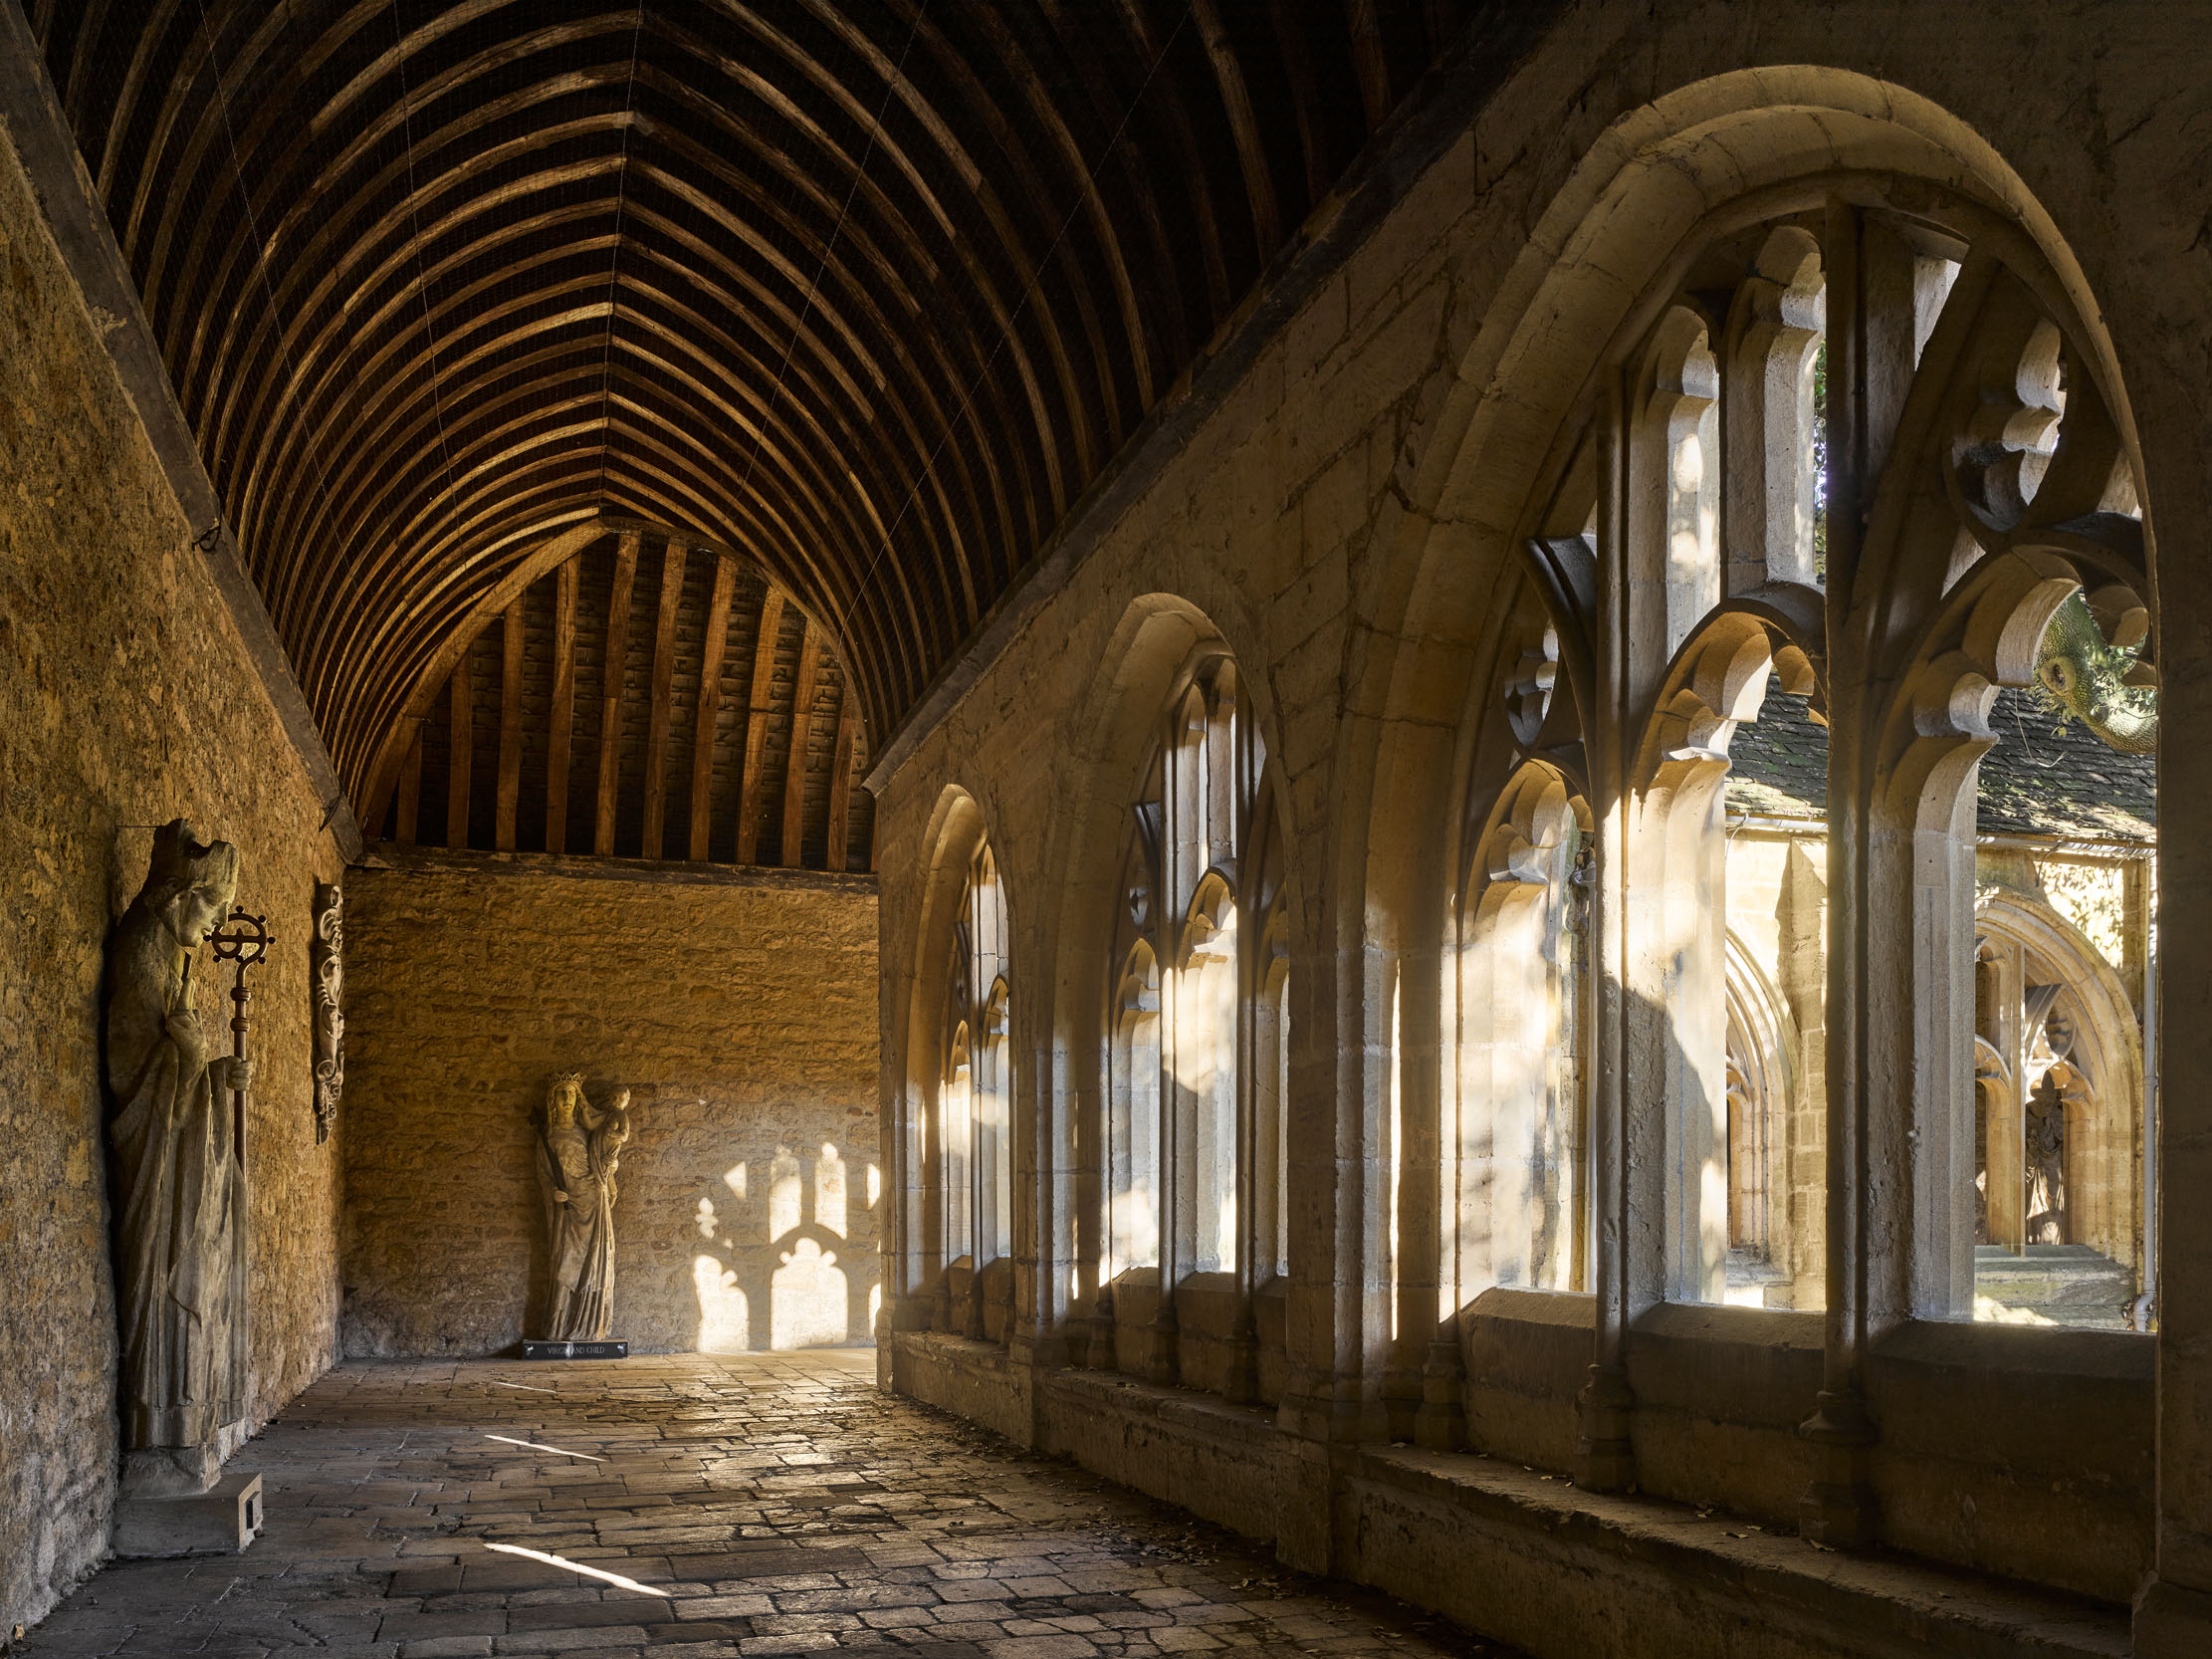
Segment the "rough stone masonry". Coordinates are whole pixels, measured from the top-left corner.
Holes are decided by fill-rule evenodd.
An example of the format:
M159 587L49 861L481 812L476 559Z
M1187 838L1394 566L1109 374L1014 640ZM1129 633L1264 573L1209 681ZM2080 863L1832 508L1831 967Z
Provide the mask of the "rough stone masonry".
M593 878L562 861L444 858L440 869L368 868L350 874L344 1349L351 1355L488 1355L520 1339L547 1267L528 1115L555 1073L579 1069L594 1100L629 1088L632 1131L618 1177L613 1329L635 1352L788 1347L871 1340L880 1181L876 1114L875 903L872 877L767 872L696 881Z

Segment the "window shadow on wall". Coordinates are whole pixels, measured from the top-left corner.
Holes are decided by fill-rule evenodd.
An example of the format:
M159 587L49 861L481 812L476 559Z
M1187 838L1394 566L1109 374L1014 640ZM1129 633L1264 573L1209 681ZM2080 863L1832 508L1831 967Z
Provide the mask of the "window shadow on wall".
M692 1275L700 1314L695 1347L704 1352L782 1350L828 1346L870 1345L881 1293L872 1246L852 1241L856 1221L873 1215L881 1200L881 1173L875 1162L848 1158L834 1142L779 1147L767 1163L741 1161L724 1172L719 1186L699 1195L693 1220L697 1234Z

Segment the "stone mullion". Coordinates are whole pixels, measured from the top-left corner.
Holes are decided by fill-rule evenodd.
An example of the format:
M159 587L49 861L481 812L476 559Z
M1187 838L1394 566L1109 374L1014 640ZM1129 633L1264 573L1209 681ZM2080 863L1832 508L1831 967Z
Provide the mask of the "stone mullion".
M1621 369L1609 376L1599 423L1597 707L1589 738L1590 805L1598 830L1592 932L1596 953L1591 1133L1592 1204L1597 1220L1591 1272L1595 1305L1594 1349L1587 1382L1580 1396L1576 1480L1595 1491L1622 1491L1635 1482L1631 1426L1634 1401L1628 1382L1626 1352L1631 1306L1626 1243L1630 1236L1628 1112L1625 1078L1629 1033L1626 829L1628 740L1632 719L1628 560L1626 547L1629 393Z
M2196 1196L2212 1188L2212 1047L2188 1039L2212 1026L2212 928L2190 924L2212 901L2205 837L2187 832L2160 834L2154 874L2156 907L2168 918L2147 968L2146 1046L2155 1081L2156 1179L2153 1209L2158 1234L2152 1266L2157 1290L2155 1557L2151 1579L2137 1597L2133 1630L2136 1659L2180 1659L2212 1652L2212 1208ZM2212 823L2212 749L2200 737L2212 724L2212 481L2203 464L2203 429L2170 423L2143 427L2144 473L2153 482L2159 606L2156 640L2162 678L2157 782L2159 823L2174 828ZM2201 400L2203 387L2192 378L2185 392Z
M1180 1217L1190 1173L1183 1155L1181 1127L1188 1114L1182 1107L1177 1067L1180 1034L1182 915L1178 902L1183 884L1175 849L1180 844L1183 771L1176 763L1176 746L1182 738L1180 700L1167 732L1167 764L1163 767L1159 902L1154 905L1155 955L1160 967L1159 1032L1160 1085L1157 1091L1158 1245L1159 1293L1146 1361L1146 1376L1155 1383L1172 1384L1180 1379L1180 1326L1175 1295L1185 1257L1185 1234Z
M1426 946L1417 953L1403 948L1397 953L1398 1002L1394 1049L1388 1059L1396 1100L1396 1155L1399 1167L1395 1217L1398 1245L1389 1290L1394 1302L1397 1333L1385 1361L1381 1393L1391 1441L1413 1440L1424 1403L1424 1373L1446 1356L1431 1351L1439 1340L1442 1224L1438 1205L1442 1158L1437 953Z
M1827 273L1828 371L1827 617L1830 721L1828 803L1829 939L1826 1268L1823 1384L1817 1412L1804 1431L1816 1446L1815 1479L1801 1506L1804 1535L1827 1544L1864 1542L1872 1536L1873 1504L1866 1461L1873 1437L1865 1407L1866 1073L1871 784L1868 776L1870 623L1853 605L1869 492L1860 210L1837 199L1829 204L1824 261Z
M1426 1173L1434 1270L1425 1304L1417 1302L1420 1327L1429 1330L1411 1439L1426 1450L1459 1450L1465 1441L1464 1370L1460 1346L1459 1313L1467 1299L1465 1223L1457 1203L1462 1170L1469 1160L1464 1074L1470 1040L1465 1016L1467 955L1462 933L1470 876L1437 897L1437 913L1442 917L1438 954L1428 960L1426 1018L1435 1022L1424 1066L1428 1093L1417 1114L1427 1129L1433 1150ZM1461 851L1460 870L1471 868Z
M906 1094L906 1194L910 1208L907 1229L914 1275L909 1293L919 1298L946 1269L942 1194L938 1184L942 1161L941 1115L930 1107L926 1082L910 1078L901 1090Z
M981 1340L988 1332L984 1279L986 1206L989 1200L986 1161L980 1156L985 1102L995 1089L995 1071L987 1083L985 1060L991 1049L985 1014L989 999L989 987L981 983L981 943L983 935L978 912L974 859L964 896L970 956L968 976L969 1002L961 1012L969 1033L969 1071L965 1173L968 1186L967 1255L971 1265L965 1334Z
M2140 1292L2148 1308L2157 1305L2157 1223L2159 1196L2156 1173L2159 1072L2157 982L2150 949L2155 921L2153 872L2148 858L2134 858L2125 867L2123 894L2124 981L2138 1014L2142 1060L2138 1149L2139 1197L2135 1221Z
M1725 836L1701 805L1677 798L1670 814L1696 812L1700 819L1694 848L1674 851L1664 875L1669 905L1684 911L1667 937L1686 937L1690 947L1677 958L1671 1003L1666 1009L1680 1072L1668 1089L1667 1128L1680 1147L1671 1163L1673 1194L1683 1225L1669 1273L1669 1299L1718 1304L1725 1301L1726 1199L1717 1217L1707 1209L1708 1177L1717 1176L1724 1194L1727 1186L1728 1134L1725 1073ZM1724 780L1700 778L1689 790L1716 808L1721 804ZM1651 981L1656 988L1663 979L1655 971Z
M934 1027L911 1031L908 1047L929 1057L927 1069L910 1068L902 1084L910 1125L908 1141L910 1191L914 1207L913 1240L917 1271L914 1290L918 1298L927 1291L943 1312L951 1261L945 1184L944 1087L950 1027L945 1000L916 986L908 990L910 1020L918 1004ZM923 956L917 958L916 978L946 971L945 955L932 924L943 898L926 892L918 921Z
M1079 1158L1074 1130L1080 1116L1071 1068L1054 1065L1051 999L1041 986L1028 998L1015 997L1016 1007L1033 1002L1035 1037L1023 1048L1030 1061L1021 1073L1029 1077L1028 1108L1012 1112L1016 1136L1016 1251L1028 1284L1017 1283L1017 1326L1011 1334L1017 1357L1036 1367L1067 1362L1065 1326L1072 1308L1067 1288L1078 1257L1073 1225ZM1030 1236L1023 1240L1019 1230L1025 1222ZM1037 951L1036 960L1049 961L1048 953Z
M1234 1403L1251 1404L1258 1399L1256 1305L1262 1254L1272 1266L1272 1239L1261 1239L1259 1098L1260 1072L1259 1013L1269 969L1269 919L1261 906L1268 871L1267 840L1273 808L1263 800L1264 766L1254 741L1251 711L1240 698L1236 723L1234 840L1232 850L1238 861L1239 889L1234 896L1239 927L1236 975L1237 1147L1235 1160L1239 1234L1236 1239L1236 1304L1226 1396Z
M2029 1038L2022 1015L2026 983L2025 952L2018 944L2006 943L1997 968L1996 1028L1994 1045L2009 1068L2009 1075L1998 1080L1985 1112L1987 1175L1985 1193L1990 1240L2018 1255L2025 1253L2026 1227L2024 1154L2025 1079Z
M1257 1185L1257 1015L1266 929L1257 904L1263 861L1248 810L1240 813L1236 849L1241 853L1239 890L1234 896L1238 921L1235 1000L1236 1134L1234 1187L1237 1207L1237 1233L1234 1243L1236 1304L1226 1395L1233 1403L1248 1404L1257 1399L1257 1348L1254 1303L1259 1255ZM1248 804L1254 791L1248 755L1238 755L1239 795Z

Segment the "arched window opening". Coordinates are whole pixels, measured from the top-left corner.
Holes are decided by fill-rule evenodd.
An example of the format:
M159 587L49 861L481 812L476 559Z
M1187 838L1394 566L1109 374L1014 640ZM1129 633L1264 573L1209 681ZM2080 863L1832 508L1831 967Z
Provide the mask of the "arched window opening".
M1793 1191L1795 1172L1819 1163L1825 1152L1819 1121L1803 1122L1797 1109L1803 1049L1789 1004L1761 962L1762 951L1731 929L1726 940L1726 1031L1728 1227L1724 1301L1737 1305L1794 1306L1802 1294L1820 1305L1819 1255L1811 1246L1823 1228L1823 1217L1805 1202L1807 1195Z
M1658 1113L1664 1155L1648 1163L1630 1203L1664 1211L1664 1296L1678 1301L1821 1306L1825 1109L1822 1089L1783 1085L1821 1062L1804 1050L1824 1032L1825 784L1825 433L1821 400L1827 319L1821 216L1809 213L1733 233L1698 255L1625 366L1617 404L1595 424L1596 477L1619 479L1618 497L1579 477L1568 488L1601 502L1594 533L1548 549L1613 583L1627 651L1614 672L1643 719L1628 762L1613 860L1625 1009L1622 1096L1630 1113Z
M1915 1289L1920 1312L2014 1323L2149 1328L2154 1321L2155 1099L2145 1085L2155 949L2149 855L2156 839L2156 677L2141 508L2100 384L2027 285L2003 271L1953 283L1937 343L1950 345L1954 390L1941 461L1954 513L1942 608L1907 680L1919 708L1947 710L1887 753L1898 812L1913 817L1924 890L1913 924L1914 976L1948 988L1917 1046L1918 1118L1935 1144L1926 1178L1944 1197L1931 1273Z
M1766 583L1755 609L1735 594L1695 621L1663 679L1624 820L1625 943L1632 988L1631 1098L1660 1107L1667 1149L1656 1198L1666 1214L1667 1294L1671 1300L1819 1307L1825 1296L1818 1250L1826 1134L1817 1090L1804 1098L1775 1086L1801 1059L1794 1029L1822 1030L1825 974L1818 911L1826 895L1823 799L1829 746L1819 715L1817 674L1801 641L1817 611L1817 592L1807 584ZM1803 568L1811 523L1792 518ZM1778 590L1792 595L1768 615L1763 605ZM1751 1000L1742 988L1755 984L1774 991ZM1755 1041L1773 1053L1759 1066Z
M1190 1272L1232 1272L1237 1264L1238 950L1236 909L1223 879L1210 874L1193 903L1177 967L1173 1065L1179 1166L1190 1175L1181 1188L1182 1259Z
M978 1215L976 1254L980 1262L994 1261L1011 1254L1011 1149L1007 1064L1007 987L1002 979L995 983L984 1006L976 1067L975 1106Z
M1655 600L1649 622L1663 629L1664 650L1671 653L1719 598L1723 580L1719 554L1720 448L1720 378L1709 341L1715 332L1710 320L1693 301L1672 307L1654 330L1644 360L1642 397L1634 421L1628 454L1632 583L1649 587Z
M1108 1284L1126 1269L1158 1267L1160 1234L1159 1088L1161 1067L1159 975L1151 947L1140 940L1128 950L1115 994L1109 1065L1105 1260L1101 1281Z
M937 1168L938 1261L947 1269L960 1262L974 1268L975 1237L974 1172L976 1146L975 1002L974 977L977 963L972 904L965 902L952 930L944 1014L946 1028L942 1043L943 1068L939 1079L931 1125Z
M954 1027L947 1044L947 1068L940 1094L944 1244L943 1259L949 1263L965 1258L973 1259L975 1246L973 1186L976 1117L973 1056L969 1026L964 1020Z
M2143 1029L2126 970L2147 953L2147 901L2141 859L2099 858L2077 845L2065 858L1986 843L1979 858L1975 951L1974 1315L1990 1321L2145 1328L2149 1323L2143 1158L2147 1143Z
M1004 895L993 849L986 840L969 859L944 963L943 1063L927 1127L941 1276L936 1299L939 1324L979 1336L1003 1332L1010 1304L1011 1276L1003 1265L1013 1252L1009 956Z
M1817 1309L1825 1302L1827 1117L1826 1019L1830 885L1826 813L1829 738L1810 697L1770 690L1755 722L1740 727L1729 746L1724 868L1726 907L1727 1227L1722 1299L1731 1304Z
M1461 1294L1490 1285L1556 1290L1582 1290L1587 1284L1590 1220L1587 1177L1589 1098L1591 842L1584 803L1555 768L1533 761L1516 773L1499 798L1474 848L1460 933L1456 1175L1446 1214Z
M1253 1399L1257 1386L1254 1293L1287 1267L1287 956L1280 838L1268 801L1272 783L1235 665L1225 654L1202 651L1179 680L1126 822L1118 914L1107 970L1099 1242L1101 1291L1094 1363L1129 1363L1146 1374Z
M965 949L965 960L956 965L955 983L965 998L958 1011L963 1024L973 1035L973 1065L966 1092L970 1127L970 1156L965 1202L974 1221L966 1242L979 1270L1011 1252L1010 1080L1008 1055L1008 960L1004 898L993 849L988 842L977 851L971 869L965 919L957 931L956 949Z
M1819 241L1808 227L1795 223L1770 230L1730 300L1726 321L1725 387L1727 414L1725 489L1729 527L1727 592L1741 593L1771 580L1817 585L1824 575L1822 466L1825 460L1825 428L1817 389L1825 364L1825 289Z
M2014 197L1837 158L1878 148L1822 125L1817 177L1772 154L1769 174L1735 194L1751 117L1623 165L1578 225L1561 200L1555 268L1475 361L1492 377L1467 395L1468 438L1439 497L1452 508L1392 642L1389 714L1435 719L1435 665L1464 666L1471 715L1450 756L1465 784L1454 867L1421 872L1432 893L1457 888L1436 1008L1450 1032L1437 1183L1407 1207L1440 1203L1440 1324L1394 1343L1384 1393L1424 1444L1531 1445L1498 1397L1521 1382L1515 1336L1533 1322L1593 1318L1593 1366L1577 1398L1575 1479L1707 1500L1734 1482L1658 1457L1650 1411L1706 1408L1643 1361L1654 1338L1822 1350L1818 1398L1799 1419L1814 1470L1797 1517L1815 1541L1980 1551L2010 1524L1987 1520L1971 1543L1911 1518L1901 1451L1876 1404L1919 1319L2155 1323L2155 931L2146 871L2154 806L2121 759L2149 753L2160 639L2134 426L2109 339L2046 220L2012 224ZM1568 837L1544 826L1576 799L1595 853L1589 1306L1487 1288L1546 1278L1547 1175L1536 1152L1544 1060L1569 1057L1565 1026L1536 1023ZM2026 856L2051 910L2087 939L2099 905L2119 915L2109 949L2046 932L1996 973L1993 850ZM1379 774L1394 793L1443 746L1389 727ZM1377 861L1366 888L1387 958L1410 888ZM1918 1331L1919 1351L2027 1358L2018 1340ZM1413 1231L1397 1304L1425 1315L1429 1239ZM1424 1088L1429 1009L1416 997L1399 1078ZM1461 609L1456 561L1497 575ZM2011 765L2007 819L1992 815L1990 779ZM1379 807L1368 845L1392 845ZM1427 970L1415 932L1409 984ZM1527 645L1547 623L1557 652Z

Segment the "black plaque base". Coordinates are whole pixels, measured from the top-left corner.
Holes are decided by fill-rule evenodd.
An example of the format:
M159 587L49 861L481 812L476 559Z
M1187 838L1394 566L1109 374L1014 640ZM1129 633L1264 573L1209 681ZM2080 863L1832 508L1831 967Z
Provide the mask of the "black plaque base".
M628 1357L627 1339L612 1339L580 1341L525 1339L522 1344L522 1358L526 1360L602 1359L622 1359Z

